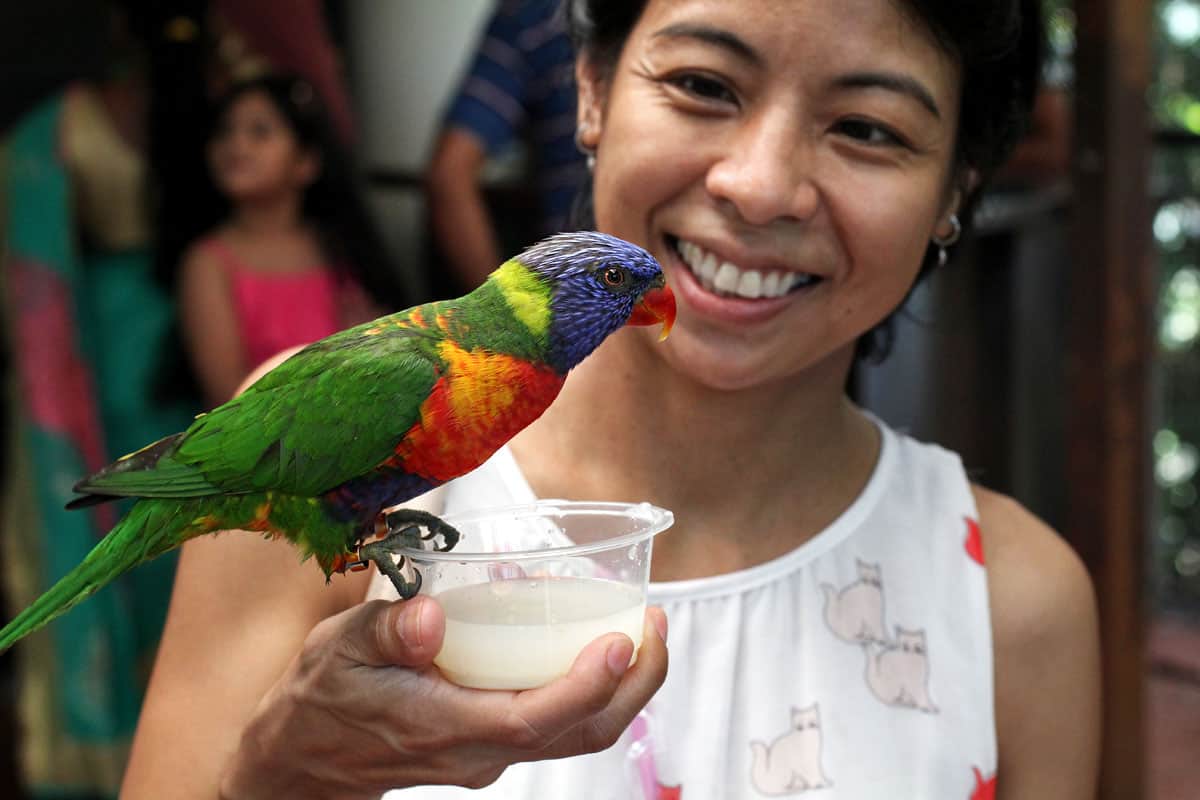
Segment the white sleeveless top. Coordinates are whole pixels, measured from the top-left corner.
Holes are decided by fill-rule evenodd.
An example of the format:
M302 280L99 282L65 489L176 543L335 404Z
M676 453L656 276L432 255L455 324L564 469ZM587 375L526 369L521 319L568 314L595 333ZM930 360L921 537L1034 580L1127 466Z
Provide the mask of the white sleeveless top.
M882 426L884 440L880 459L863 493L830 527L790 553L755 567L714 577L651 584L648 602L663 606L669 619L670 666L665 684L620 742L602 753L512 766L491 786L475 791L453 787L423 787L388 792L386 799L471 798L603 800L719 799L801 795L819 800L884 798L970 800L993 797L997 752L993 707L993 660L987 588L973 498L959 457L937 446L920 443ZM535 497L506 447L483 466L446 487L443 512L534 501ZM397 597L389 581L377 575L368 597Z

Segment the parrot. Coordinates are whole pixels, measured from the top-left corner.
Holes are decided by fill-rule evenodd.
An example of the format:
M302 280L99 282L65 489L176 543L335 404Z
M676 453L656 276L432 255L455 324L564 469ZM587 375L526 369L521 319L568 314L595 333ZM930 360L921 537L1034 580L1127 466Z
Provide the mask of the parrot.
M137 498L131 508L79 563L0 630L0 653L62 614L128 570L200 536L227 530L246 530L289 541L305 560L314 559L326 576L376 565L408 600L420 590L420 574L404 575L404 546L450 550L459 533L432 513L394 507L479 466L507 441L542 414L559 393L568 373L619 327L661 324L662 340L675 321L675 298L656 259L639 246L593 230L548 236L497 267L478 288L456 299L430 302L351 327L301 348L229 401L196 417L186 430L153 442L79 481L69 508L80 508L120 498Z

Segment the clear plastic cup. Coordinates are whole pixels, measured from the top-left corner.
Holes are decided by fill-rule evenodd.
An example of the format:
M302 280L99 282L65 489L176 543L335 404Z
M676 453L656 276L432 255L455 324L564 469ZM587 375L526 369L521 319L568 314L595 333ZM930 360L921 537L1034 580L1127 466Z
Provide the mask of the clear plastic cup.
M578 653L590 642L607 632L624 632L640 648L653 537L673 524L672 512L644 503L549 501L446 515L442 518L462 534L453 550L446 552L406 549L401 552L422 575L421 593L437 598L446 613L446 630L442 648L434 663L455 684L477 688L518 690L538 687L566 674Z

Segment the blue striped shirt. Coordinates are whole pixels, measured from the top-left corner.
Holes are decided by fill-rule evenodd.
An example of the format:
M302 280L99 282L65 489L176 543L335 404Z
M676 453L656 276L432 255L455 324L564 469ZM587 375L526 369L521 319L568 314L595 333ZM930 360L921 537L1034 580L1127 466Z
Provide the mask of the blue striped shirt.
M541 214L539 228L544 235L562 230L577 189L585 173L584 160L574 144L576 109L573 50L567 35L559 0L507 0L501 2L486 28L474 60L446 116L446 125L467 130L481 140L488 155L495 155L512 146L522 136L528 133Z

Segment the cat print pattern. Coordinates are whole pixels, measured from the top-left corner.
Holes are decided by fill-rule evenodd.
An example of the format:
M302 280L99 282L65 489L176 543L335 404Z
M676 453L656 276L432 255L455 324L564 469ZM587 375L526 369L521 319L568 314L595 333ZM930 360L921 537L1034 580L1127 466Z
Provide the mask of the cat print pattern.
M822 737L818 704L814 703L806 708L791 708L791 728L769 744L759 741L750 742L752 754L751 775L752 784L759 793L771 796L791 795L832 786L832 782L825 776L821 763Z
M880 566L856 559L858 580L839 590L833 585L828 583L820 584L825 597L824 617L826 622L835 635L847 642L857 644L874 641L885 642L884 605Z
M895 640L886 644L871 643L864 647L867 656L865 673L868 686L878 699L887 705L916 709L928 713L937 713L937 709L929 699L928 689L929 667L926 651L924 630L909 631L897 626Z
M822 583L820 587L824 598L824 619L831 632L843 642L859 646L865 656L865 682L875 697L888 706L914 709L929 713L937 713L937 708L930 698L928 687L930 671L924 630L896 627L896 639L887 637L884 612L885 604L881 564L855 559L857 580L839 589L831 583Z

